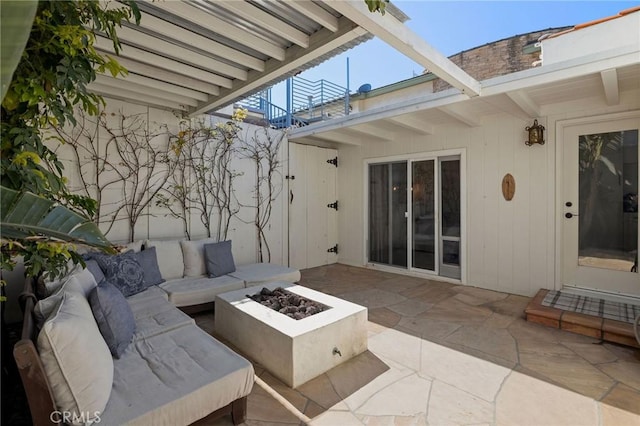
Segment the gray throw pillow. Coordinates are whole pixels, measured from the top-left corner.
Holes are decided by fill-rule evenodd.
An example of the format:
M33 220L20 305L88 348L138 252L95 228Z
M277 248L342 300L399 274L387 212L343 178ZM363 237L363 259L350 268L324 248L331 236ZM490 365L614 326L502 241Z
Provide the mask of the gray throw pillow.
M128 252L118 255L109 255L102 253L91 253L91 259L95 259L104 273L105 279L109 281L120 290L125 297L127 297L140 292L146 288L144 284L144 272L138 261L134 252Z
M206 265L209 277L219 277L235 271L236 269L231 248L231 240L204 245Z
M159 269L155 247L151 247L135 253L135 257L143 270L144 284L145 288L165 282Z
M94 276L96 283L99 283L105 279L104 273L95 259L90 259L85 261L87 271L88 270Z
M132 340L133 335L135 331L135 322L133 314L129 305L121 291L108 281L103 281L89 293L88 301L99 329L110 351L115 358L120 358Z

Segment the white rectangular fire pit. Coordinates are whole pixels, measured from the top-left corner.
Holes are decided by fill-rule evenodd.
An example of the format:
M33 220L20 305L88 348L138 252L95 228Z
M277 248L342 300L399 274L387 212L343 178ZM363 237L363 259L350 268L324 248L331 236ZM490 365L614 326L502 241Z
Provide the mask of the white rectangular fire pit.
M302 286L284 282L276 282L217 295L215 302L215 331L288 385L294 388L359 354L367 350L367 308ZM246 297L257 293L264 287L271 290L280 287L305 298L327 305L330 309L299 320L291 318Z

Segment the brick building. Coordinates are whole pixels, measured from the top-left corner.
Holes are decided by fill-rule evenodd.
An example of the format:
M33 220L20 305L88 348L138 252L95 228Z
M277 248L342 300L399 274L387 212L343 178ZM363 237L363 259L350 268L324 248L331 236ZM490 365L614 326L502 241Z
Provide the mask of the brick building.
M540 60L540 48L535 45L541 36L563 31L573 27L558 27L517 35L463 51L449 57L449 59L477 80L482 81L486 79L532 68L534 62ZM452 87L443 80L437 78L434 82L434 92L438 92ZM426 69L424 73L429 73Z

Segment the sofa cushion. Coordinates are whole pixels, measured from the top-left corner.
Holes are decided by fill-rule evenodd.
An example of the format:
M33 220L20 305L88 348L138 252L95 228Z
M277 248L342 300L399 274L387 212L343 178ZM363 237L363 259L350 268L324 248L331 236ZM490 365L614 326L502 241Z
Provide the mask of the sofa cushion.
M127 299L135 321L136 330L133 336L133 342L188 325L196 324L194 320L172 304L163 298L149 298L143 299Z
M235 271L236 269L232 253L231 240L209 244L205 244L204 246L206 266L209 277L220 277Z
M145 289L144 276L144 272L141 266L137 260L137 256L135 252L126 252L126 253L115 255L109 255L102 253L92 253L91 258L97 261L104 273L105 279L109 281L121 291L124 296L129 296L137 293Z
M124 248L123 252L139 252L142 250L144 242L143 240L136 240L138 241L130 242L124 245Z
M37 344L44 370L51 386L56 406L59 411L65 411L75 414L77 418L93 418L104 409L110 396L113 380L114 368L112 356L97 326L87 300L82 294L75 292L65 292L57 308L45 323L37 339Z
M170 280L183 277L184 271L184 264L182 251L179 240L169 240L165 241L155 240L145 240L145 248L156 247L157 262L163 279Z
M121 291L108 281L104 280L89 293L88 299L95 319L99 329L111 353L114 357L119 358L120 356L131 342L136 326L133 314L129 305L123 295Z
M217 294L223 293L228 291L240 289L244 287L244 281L227 275L215 278L202 277L198 278L185 278L168 281L158 286L168 293L169 301L178 307L194 305L213 302Z
M168 300L168 296L166 292L157 286L150 286L141 292L126 298L130 305L132 301L140 300L144 300L152 298L152 299L159 298L164 300Z
M204 417L216 410L250 393L254 382L254 370L250 363L195 325L190 325L134 343L128 348L120 359L114 361L115 369L111 397L101 416L101 424L112 425L122 424L137 425L186 425Z
M180 242L181 248L183 253L184 261L184 277L197 277L207 274L207 269L205 261L204 245L214 243L217 241L212 238L198 240L194 241L186 240Z
M145 288L159 284L165 281L162 277L159 267L157 259L156 247L152 247L133 254L143 270L144 284Z
M43 290L42 295L43 297L47 297L57 292L68 279L69 277L83 269L81 264L74 264L73 261L69 260L66 267L68 272L62 277L52 278L48 272L49 271L44 271L42 275L39 278L39 288Z
M52 295L37 302L34 308L34 314L38 328L42 328L44 323L60 302L65 292L75 292L81 294L85 299L89 293L97 284L93 276L89 270L79 268L74 271Z
M244 280L247 287L263 283L276 281L297 282L300 280L301 276L299 270L280 265L268 263L255 263L257 264L252 264L240 266L233 272L228 275Z

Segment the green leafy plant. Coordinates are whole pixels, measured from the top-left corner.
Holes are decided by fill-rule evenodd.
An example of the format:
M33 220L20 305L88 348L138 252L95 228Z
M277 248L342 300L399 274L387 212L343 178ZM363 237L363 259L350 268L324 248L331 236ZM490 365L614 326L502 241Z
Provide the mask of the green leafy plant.
M0 214L0 230L3 240L1 254L2 268L11 270L13 266L11 259L17 255L25 256L26 273L31 276L37 276L45 265L55 265L54 274L61 275L66 269L68 260L72 260L76 263L83 262L74 250L77 243L102 248L107 251L113 251L110 243L102 234L97 225L88 218L50 200L29 192L21 192L0 186L0 200L2 207Z
M389 0L364 0L367 5L370 12L378 12L384 15L385 13L386 4L390 2Z
M72 194L67 188L62 165L51 146L57 141L43 136L48 128L76 123L74 113L78 108L95 115L104 102L101 97L88 91L87 87L96 77L97 73L108 72L114 76L125 74L126 70L113 58L99 53L93 46L98 32L112 40L116 53L121 49L116 30L124 21L139 21L140 13L134 1L125 1L121 8L110 8L103 2L84 0L70 1L39 1L29 37L6 91L4 84L9 68L2 67L3 97L1 106L0 181L3 187L22 193L30 192L90 218L96 210L96 202L89 197ZM3 226L2 255L2 268L11 269L17 255L23 255L27 273L39 272L36 262L48 270L59 267L60 243L54 240L49 243L40 238L35 239L22 235L5 238ZM77 261L76 256L70 254L70 260ZM44 230L40 237L47 235L48 230Z

